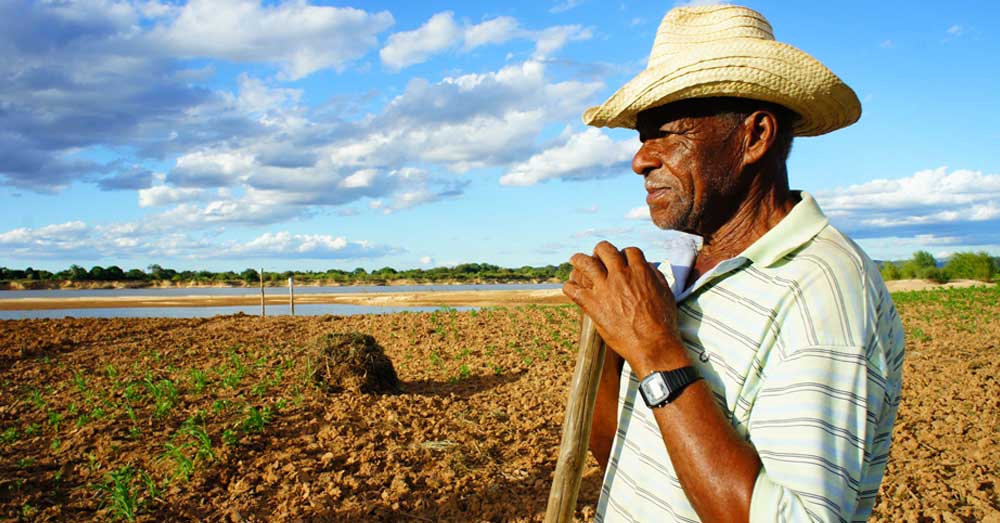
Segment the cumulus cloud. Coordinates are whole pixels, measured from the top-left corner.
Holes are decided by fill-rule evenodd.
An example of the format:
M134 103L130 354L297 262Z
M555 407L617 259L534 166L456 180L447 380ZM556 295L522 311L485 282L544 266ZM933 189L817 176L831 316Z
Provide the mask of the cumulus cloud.
M434 15L420 27L414 30L394 33L388 39L386 45L379 51L383 65L394 71L427 61L431 56L460 47L466 52L485 45L499 44L515 39L524 39L536 42L533 58L540 60L547 58L562 48L569 42L589 39L593 36L590 30L578 25L554 26L539 30L523 29L516 19L504 16L493 18L477 24L458 24L452 11L445 11Z
M377 44L377 35L391 26L395 21L389 12L370 13L360 9L310 5L301 1L264 5L255 0L191 0L170 20L156 26L149 35L150 42L178 56L226 59L233 62L252 63L268 63L278 67L286 78L295 80L325 68L341 70L350 62L361 57Z
M611 238L632 232L634 230L630 227L610 227L606 228L590 228L574 233L572 236L577 239L594 238L598 238L602 239Z
M640 206L631 209L626 213L624 217L629 220L650 220L650 212L648 206Z
M193 259L203 259L236 256L245 257L275 257L305 259L360 259L375 258L402 251L401 249L361 240L349 240L342 236L311 234L296 234L286 231L263 234L247 242L221 241L210 235L198 235L175 231L153 237L147 236L148 228L142 223L119 223L104 225L89 225L79 220L36 228L20 228L0 233L0 244L12 258L35 259L39 258L64 259L73 261L110 259L119 260L132 258L137 256L158 257L166 256Z
M550 57L562 48L568 43L572 41L588 40L593 36L590 30L578 25L571 25L567 26L554 26L533 34L536 42L536 48L534 54L534 59L544 59Z
M205 190L197 188L179 188L161 185L151 187L139 190L138 194L139 206L143 208L152 207L158 207L170 204L194 201L202 199L207 195Z
M549 12L555 14L565 12L574 9L582 3L582 0L565 0L556 4L556 5L549 9Z
M464 31L464 50L471 50L486 45L497 44L501 44L517 37L519 33L519 25L516 19L510 17L503 16L494 18L475 25L467 26Z
M524 162L516 164L500 178L500 184L523 186L532 185L551 179L579 180L619 175L626 171L627 164L634 152L635 144L630 141L614 141L598 129L590 128L582 132L571 135L564 143L534 155Z
M219 255L224 257L235 255L256 257L277 256L288 258L333 259L355 259L380 257L397 250L384 246L380 246L367 241L348 241L344 236L337 236L313 234L294 234L284 231L275 233L265 233L246 243L230 243L221 250Z
M944 166L936 169L919 171L911 176L897 179L880 179L851 186L815 192L815 196L834 223L860 237L883 236L908 232L938 235L947 235L960 228L970 232L981 227L989 228L1000 225L1000 174L986 174L982 172L962 169L950 171Z
M428 57L455 45L462 35L462 30L455 21L453 12L447 11L432 16L426 23L416 30L395 33L390 36L385 46L381 49L380 54L383 63L392 69L398 70L404 67L425 61Z

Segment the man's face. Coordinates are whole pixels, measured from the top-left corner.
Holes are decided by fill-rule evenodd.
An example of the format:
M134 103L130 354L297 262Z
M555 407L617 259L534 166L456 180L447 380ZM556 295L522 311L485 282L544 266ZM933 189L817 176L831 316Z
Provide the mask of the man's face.
M640 112L637 119L637 127L642 145L633 158L632 169L644 178L648 204L653 223L663 229L673 229L702 235L716 226L715 222L728 216L734 203L744 189L739 183L742 154L742 125L727 116L705 115L705 108L696 101L670 104Z

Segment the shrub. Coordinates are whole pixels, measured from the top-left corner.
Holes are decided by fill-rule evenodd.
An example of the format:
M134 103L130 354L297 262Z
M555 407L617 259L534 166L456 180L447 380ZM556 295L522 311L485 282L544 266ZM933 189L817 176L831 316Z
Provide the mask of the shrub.
M893 262L889 261L881 263L880 271L883 279L887 281L892 280L897 280L901 278L901 272L899 266Z
M926 251L917 251L910 260L904 262L900 269L900 276L905 279L930 279L934 280L934 269L937 269L937 263L933 255Z
M990 282L997 273L997 267L992 257L987 253L982 251L978 253L967 252L957 253L953 255L944 268L950 278L971 279L987 282Z

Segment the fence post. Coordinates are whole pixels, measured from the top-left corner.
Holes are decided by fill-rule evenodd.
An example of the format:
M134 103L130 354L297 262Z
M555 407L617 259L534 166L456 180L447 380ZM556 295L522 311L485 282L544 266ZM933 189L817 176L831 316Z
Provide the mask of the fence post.
M261 307L261 317L265 317L265 303L264 280L264 271L261 267L260 274L260 291L261 303L260 301Z
M294 289L294 277L288 277L289 295L290 312L291 316L295 316Z

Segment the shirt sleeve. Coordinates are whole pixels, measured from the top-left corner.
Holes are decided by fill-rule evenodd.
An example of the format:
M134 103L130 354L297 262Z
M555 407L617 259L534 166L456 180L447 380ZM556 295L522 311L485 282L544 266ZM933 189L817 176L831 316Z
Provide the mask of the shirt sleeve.
M887 379L885 359L878 347L841 347L822 346L798 348L772 367L766 366L762 386L750 414L748 432L763 464L751 497L751 522L845 522L868 519L883 474L899 397L899 381Z

